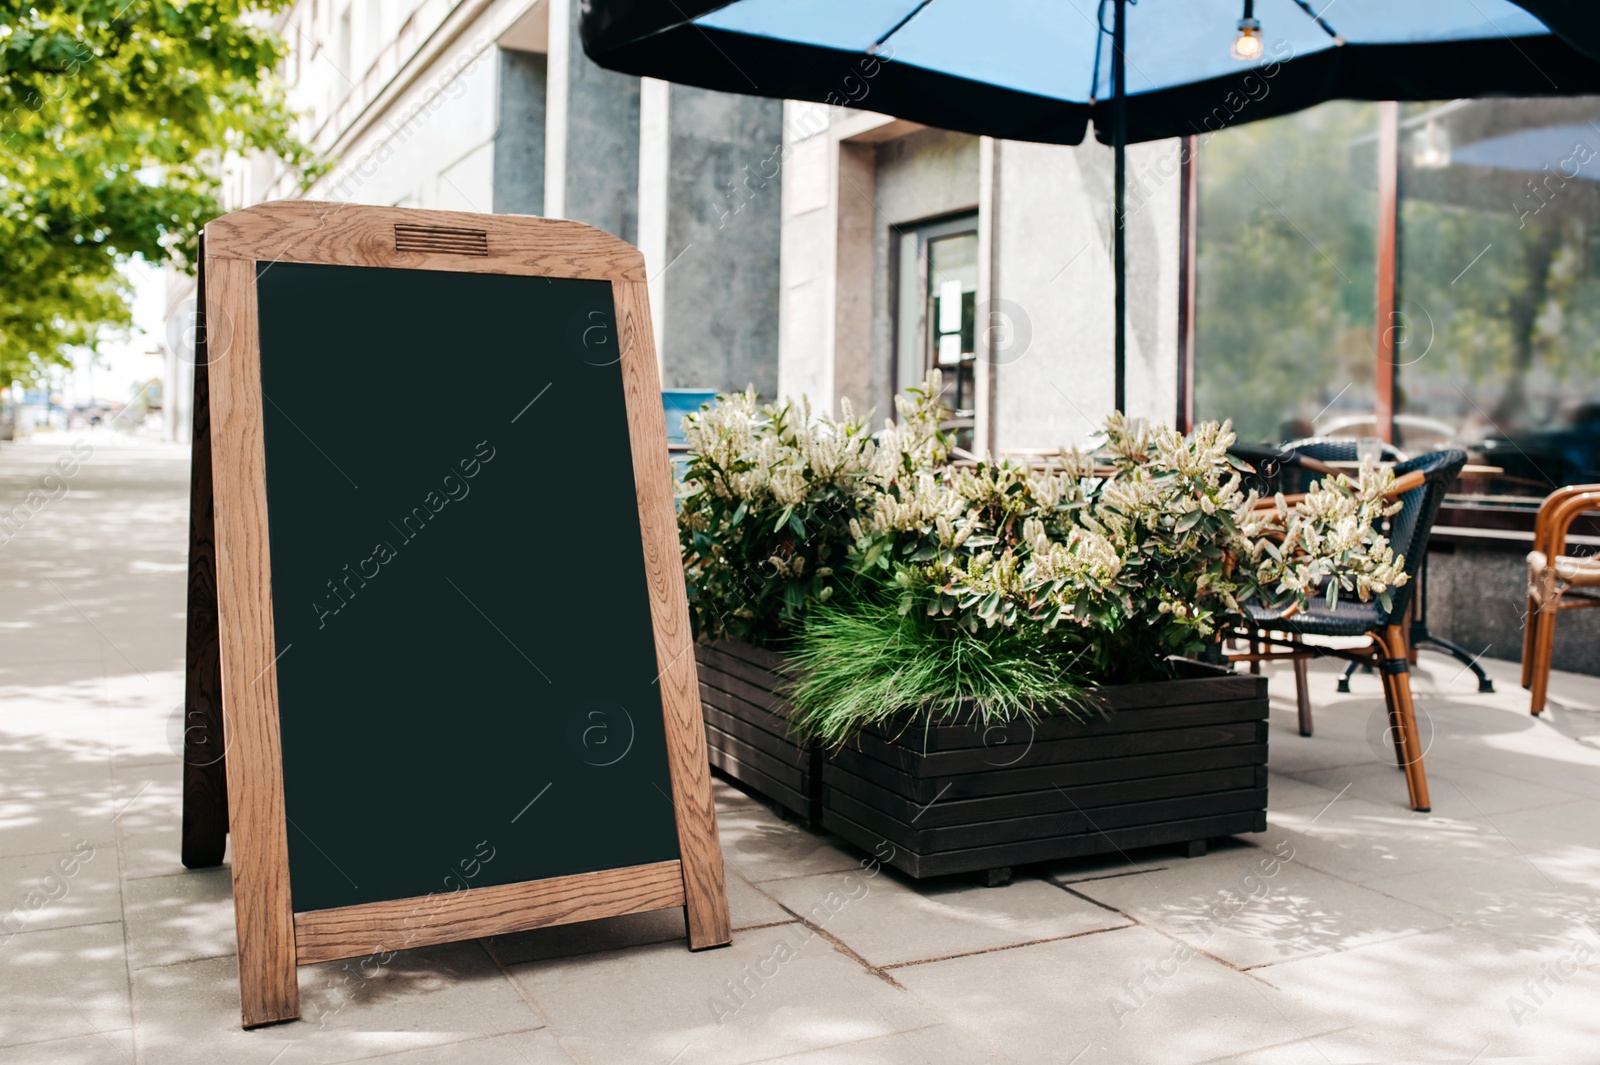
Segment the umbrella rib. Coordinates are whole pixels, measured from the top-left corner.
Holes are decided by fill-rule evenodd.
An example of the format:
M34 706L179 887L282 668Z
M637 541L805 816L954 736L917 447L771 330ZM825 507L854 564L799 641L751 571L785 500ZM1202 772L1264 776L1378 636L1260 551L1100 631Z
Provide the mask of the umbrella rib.
M1313 9L1308 0L1292 0L1295 4L1303 10L1337 43L1342 45L1345 41L1324 18L1321 13ZM1337 0L1330 0L1323 10L1327 10Z
M877 39L868 50L868 54L876 54L877 49L881 47L891 37L906 25L933 1L931 0L920 0L916 7L908 13Z

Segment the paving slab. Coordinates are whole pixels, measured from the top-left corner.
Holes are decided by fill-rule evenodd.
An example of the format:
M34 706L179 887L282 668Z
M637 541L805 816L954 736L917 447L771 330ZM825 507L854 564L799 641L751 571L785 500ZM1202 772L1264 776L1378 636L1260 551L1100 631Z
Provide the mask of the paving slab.
M704 1065L730 1065L875 1038L939 1023L939 1016L894 984L867 971L856 961L801 925L791 924L743 933L728 948L692 953L679 944L660 944L551 962L511 966L510 972L530 996L570 1054L585 1065L684 1061Z
M1270 810L1282 810L1300 806L1311 806L1319 808L1334 800L1338 794L1338 789L1329 789L1283 772L1270 772L1268 783L1268 805Z
M1402 804L1380 804L1346 795L1324 810L1305 807L1269 812L1267 836L1275 841L1285 838L1294 846L1298 863L1359 883L1378 877L1393 876L1424 869L1449 870L1459 876L1463 866L1515 856L1517 849L1488 819L1480 817L1452 817L1437 813L1417 813Z
M1533 856L1519 856L1476 865L1471 876L1453 877L1435 875L1430 871L1377 879L1368 883L1371 889L1442 914L1458 924L1476 926L1536 948L1564 944L1600 917L1600 882L1564 876L1558 863L1542 861Z
M1024 877L992 889L961 879L914 883L886 871L871 876L857 870L770 881L764 888L789 909L842 942L871 965L880 967L989 950L1127 925L1127 918L1066 892L1045 880Z
M984 1044L949 1025L942 1024L848 1044L766 1059L760 1065L977 1065L1005 1065L1013 1060L989 1045Z
M0 1062L12 1062L38 1065L135 1065L134 1034L132 1028L7 1047L0 1047Z
M1600 799L1576 799L1568 802L1531 809L1490 815L1485 820L1519 852L1542 851L1576 845L1587 847L1600 846Z
M123 914L115 843L90 844L83 840L75 843L50 852L0 858L0 944L8 933L121 921Z
M718 804L718 822L722 848L727 864L752 883L759 884L768 880L861 868L867 857L828 835L811 832L778 816L730 786L718 781L715 787Z
M376 1065L573 1065L573 1060L565 1051L552 1033L544 1028L455 1043L450 1043L370 1057L342 1059L346 1061L372 1062Z
M1289 959L1349 949L1361 944L1449 925L1450 917L1298 864L1292 846L1283 841L1271 845L1226 849L1154 872L1074 884L1072 889L1240 968L1269 965Z
M176 875L129 880L124 891L128 929L128 961L131 969L233 955L237 951L231 872L226 866L213 869L189 871Z
M128 1029L133 1025L128 992L128 974L123 949L123 926L119 922L22 932L0 942L0 1046L11 1046Z
M325 963L300 969L302 1021L247 1031L240 1029L236 957L215 958L133 970L133 992L139 1018L139 1046L146 1060L173 1065L238 1062L242 1065L323 1065L434 1046L497 1038L542 1027L542 1020L477 942L400 952L388 965L363 967L359 961Z
M944 1018L945 1024L1019 1062L1058 1062L1076 1065L1187 1065L1263 1046L1301 1041L1328 1029L1301 1016L1295 1023L1284 1017L1281 993L1145 927L1130 927L1058 941L893 970L896 979Z
M1593 1060L1595 1047L1600 1045L1600 1013L1593 1006L1600 989L1600 940L1590 935L1560 946L1537 951L1471 927L1455 927L1379 943L1340 953L1286 963L1259 971L1259 977L1284 994L1286 1014L1298 1023L1338 1021L1341 1035L1327 1049L1333 1062L1505 1058L1570 1063ZM1557 979L1552 976L1563 966L1571 970Z
M1573 792L1511 778L1481 767L1465 766L1438 759L1424 760L1433 812L1456 817L1482 817L1523 809L1543 807L1573 801ZM1404 774L1392 763L1302 772L1298 779L1335 792L1349 785L1346 796L1364 799L1377 805L1387 805L1406 800Z

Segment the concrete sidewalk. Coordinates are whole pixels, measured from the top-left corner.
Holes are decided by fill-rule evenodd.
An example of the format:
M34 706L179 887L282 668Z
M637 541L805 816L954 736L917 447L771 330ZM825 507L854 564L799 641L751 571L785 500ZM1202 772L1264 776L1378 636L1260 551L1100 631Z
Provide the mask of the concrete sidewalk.
M1482 696L1456 661L1424 651L1415 679L1435 811L1412 814L1387 744L1378 678L1358 675L1353 695L1335 695L1331 664L1313 673L1318 736L1297 736L1290 675L1273 673L1271 828L1189 860L1156 850L1032 871L1002 889L868 874L856 849L787 824L730 787L718 792L735 929L732 948L689 954L678 910L402 953L385 966L337 962L301 969L304 1021L241 1032L228 870L184 871L178 860L188 450L86 436L90 450L70 477L54 466L76 437L0 449L0 513L27 512L0 548L0 1062L307 1065L373 1059L401 1063L960 1063L1263 1063L1596 1061L1600 1052L1600 856L1600 682L1558 674L1544 720L1531 719L1512 664L1487 661L1501 693Z

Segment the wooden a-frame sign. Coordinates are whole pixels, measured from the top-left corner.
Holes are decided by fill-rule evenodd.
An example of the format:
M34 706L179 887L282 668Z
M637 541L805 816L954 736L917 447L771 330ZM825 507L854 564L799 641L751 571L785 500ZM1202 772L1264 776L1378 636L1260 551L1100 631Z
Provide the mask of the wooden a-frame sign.
M246 1028L300 1016L296 966L681 905L691 950L728 944L730 928L689 625L643 257L633 246L571 221L278 201L225 215L204 228L196 342L182 858L188 868L220 865L231 832L242 1017ZM480 378L471 399L434 423L396 422L396 408L427 385L428 360ZM320 565L330 578L304 601L294 598ZM596 572L612 585L587 589Z

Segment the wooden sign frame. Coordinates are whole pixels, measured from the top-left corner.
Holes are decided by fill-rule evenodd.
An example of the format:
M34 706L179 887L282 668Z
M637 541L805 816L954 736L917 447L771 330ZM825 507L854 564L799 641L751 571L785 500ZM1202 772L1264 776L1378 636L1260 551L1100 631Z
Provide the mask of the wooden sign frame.
M183 863L191 868L221 864L227 832L231 833L242 1021L246 1028L300 1016L297 965L362 956L402 945L402 923L425 901L413 898L294 913L290 893L268 529L256 265L268 261L610 281L615 314L680 859L424 897L430 917L422 927L404 924L403 946L416 947L585 920L684 906L689 948L725 946L732 939L683 575L643 255L620 239L571 221L281 200L222 216L204 228L195 369L190 572L186 690Z

